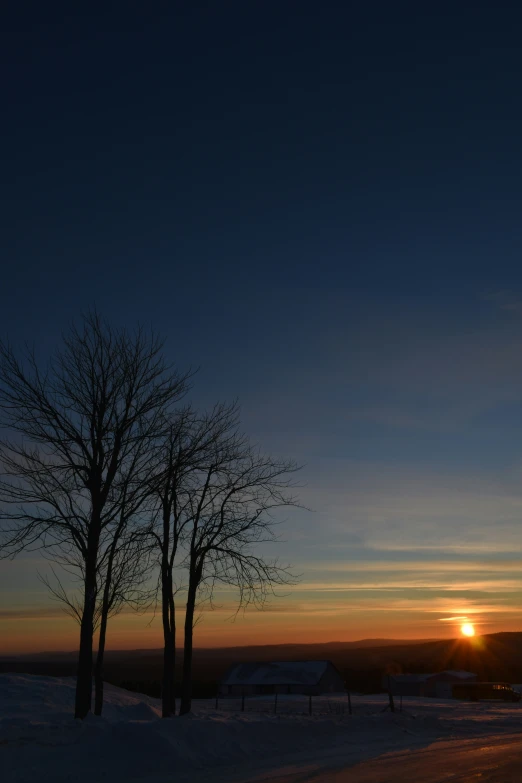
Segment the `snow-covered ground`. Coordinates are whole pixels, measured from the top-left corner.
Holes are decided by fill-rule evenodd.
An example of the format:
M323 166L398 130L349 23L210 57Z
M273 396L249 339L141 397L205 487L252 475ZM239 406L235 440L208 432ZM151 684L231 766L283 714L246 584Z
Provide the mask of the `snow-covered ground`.
M430 699L403 699L403 712L382 711L387 702L386 696L352 696L353 714L348 715L346 695L313 699L313 716L307 715L308 699L300 697L280 697L275 715L273 698L247 700L245 713L238 710L240 702L223 702L216 712L214 701L195 701L193 715L161 721L158 700L107 685L104 717L77 721L73 720L74 679L8 674L0 676L0 780L4 783L66 782L85 783L96 781L158 783L189 781L196 783L245 781L267 776L271 769L294 768L316 762L326 765L348 765L389 752L425 747L436 740L457 740L518 732L522 727L522 704L470 703Z

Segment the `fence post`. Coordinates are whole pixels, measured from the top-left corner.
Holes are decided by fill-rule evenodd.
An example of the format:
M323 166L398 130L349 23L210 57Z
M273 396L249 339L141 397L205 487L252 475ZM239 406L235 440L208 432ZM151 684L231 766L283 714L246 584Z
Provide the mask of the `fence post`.
M218 710L219 708L219 687L218 690L216 692L215 705L215 709Z
M394 699L393 698L391 683L391 678L389 674L388 677L388 686L389 704L391 712L394 713L395 711Z
M348 708L350 716L352 713L352 707L351 700L351 696L349 691L347 691Z
M312 715L312 696L310 693L309 698L309 715Z
M274 713L277 713L278 698L278 694L276 690L275 693L274 709Z
M402 712L402 692L400 695L400 712Z
M242 696L241 711L244 712L245 708L245 695L243 690L242 692Z

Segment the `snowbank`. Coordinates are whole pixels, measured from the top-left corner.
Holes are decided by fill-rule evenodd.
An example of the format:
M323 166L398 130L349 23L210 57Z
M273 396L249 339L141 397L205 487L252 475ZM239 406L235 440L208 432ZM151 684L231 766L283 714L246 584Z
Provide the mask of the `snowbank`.
M194 714L161 721L158 700L106 685L104 717L77 721L73 719L74 679L27 675L0 675L0 780L4 783L84 783L96 781L141 781L145 783L217 781L247 780L257 772L288 763L303 763L328 754L349 764L393 750L422 746L439 739L518 730L522 713L521 705L464 704L459 702L427 699L405 699L402 713L385 711L386 696L353 697L354 712L351 716L340 710L346 706L346 696L315 699L313 717L296 712L273 714L272 701L259 699L248 704L248 712L231 711L234 702L224 702L218 712L211 701L196 702Z

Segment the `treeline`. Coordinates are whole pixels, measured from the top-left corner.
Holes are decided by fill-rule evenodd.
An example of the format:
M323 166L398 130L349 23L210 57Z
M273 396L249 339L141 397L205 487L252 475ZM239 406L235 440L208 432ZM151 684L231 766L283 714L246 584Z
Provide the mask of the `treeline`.
M107 682L136 693L143 694L156 698L161 698L162 694L162 684L160 680L121 680L115 677L113 682L109 675ZM208 699L215 698L218 690L216 682L201 681L196 678L192 684L193 697L197 699ZM181 692L181 683L176 682L174 687L177 694Z
M166 363L161 339L144 329L114 329L93 312L65 334L60 348L42 365L30 349L19 354L7 343L0 343L0 423L7 434L0 442L0 521L2 556L11 558L24 550L39 548L52 564L44 583L80 626L75 716L83 719L91 710L94 677L94 713L102 713L105 642L109 620L125 607L140 609L158 601L162 622L164 647L161 692L163 717L176 714L175 680L177 595L186 594L180 698L180 714L191 709L193 633L199 602L211 600L217 584L233 585L238 590L238 606L261 606L275 586L293 582L289 569L263 556L257 545L275 540L275 509L296 504L291 491L296 464L260 453L240 430L237 404L216 404L210 411L200 411L184 401L194 377ZM96 633L98 641L96 657L92 646Z

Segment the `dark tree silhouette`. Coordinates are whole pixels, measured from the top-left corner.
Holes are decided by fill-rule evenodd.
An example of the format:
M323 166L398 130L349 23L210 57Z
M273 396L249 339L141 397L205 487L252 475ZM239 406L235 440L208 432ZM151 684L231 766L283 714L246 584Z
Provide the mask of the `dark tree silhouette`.
M1 477L0 487L2 542L3 554L12 556L23 549L41 547L51 552L75 552L82 562L82 591L80 611L80 641L75 708L75 717L84 718L91 708L94 627L99 600L101 564L120 525L122 512L132 494L135 514L151 492L149 478L156 454L156 444L162 433L166 415L186 391L187 378L166 365L162 356L162 343L155 335L140 328L133 332L112 329L95 313L84 318L81 328L72 327L63 339L63 348L53 356L42 371L33 352L27 350L20 359L8 344L0 343L0 423L12 433L0 442Z
M93 668L95 689L94 715L102 715L104 686L103 679L103 668L108 620L118 614L127 606L136 611L144 611L154 602L155 591L150 587L150 578L154 565L151 555L151 547L147 529L137 526L122 535L117 532L112 536L107 547L100 546L100 559L97 583L97 602L94 619L94 631L98 633L98 647ZM40 576L41 580L48 589L52 597L62 604L65 612L81 625L83 602L74 585L83 585L83 562L75 552L68 553L62 552L53 554L51 567L52 579L48 576ZM70 586L66 587L54 568L56 564L69 575Z
M184 633L184 651L180 714L188 713L191 708L193 633L198 592L204 584L210 597L216 582L231 584L239 588L239 608L252 603L261 608L276 586L294 584L294 578L287 567L279 565L277 560L270 561L253 551L256 545L277 540L274 531L275 520L271 513L274 509L296 504L296 500L285 492L292 486L288 475L297 469L293 463L275 460L257 453L248 446L243 446L232 461L224 454L209 464L198 488L190 490L194 499L188 544L187 564L189 573Z
M174 684L176 648L176 613L175 596L180 587L175 578L176 558L185 539L185 532L191 520L190 494L186 492L190 475L199 470L206 464L210 447L223 437L237 419L237 405L217 405L210 414L200 417L190 408L186 408L170 421L168 429L161 445L161 458L157 475L152 483L156 501L154 509L152 532L159 554L162 619L164 643L162 694L162 716L168 717L176 712Z
M244 607L249 604L262 605L276 586L290 584L294 579L287 568L255 552L256 545L276 541L274 510L297 504L289 490L294 486L293 475L298 468L293 462L275 459L258 452L239 431L237 424L237 407L217 407L207 416L193 418L185 436L187 459L173 490L177 511L178 542L182 542L185 555L183 563L188 572L180 714L189 713L191 705L193 634L198 597L204 591L207 599L212 597L214 585L219 582L235 585L239 590L239 605Z
M139 528L129 533L113 536L107 551L105 561L102 565L100 582L103 588L100 592L98 649L94 666L95 698L94 714L101 715L103 706L103 670L107 628L109 618L121 612L125 606L130 606L137 611L148 607L153 601L153 591L147 587L152 565L147 531Z

